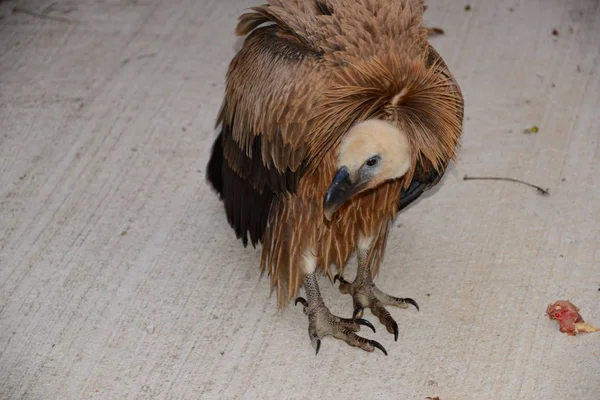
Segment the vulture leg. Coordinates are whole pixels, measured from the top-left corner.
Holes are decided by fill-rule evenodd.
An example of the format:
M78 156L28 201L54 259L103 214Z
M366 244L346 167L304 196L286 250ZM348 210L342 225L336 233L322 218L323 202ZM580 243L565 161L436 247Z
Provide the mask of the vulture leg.
M339 289L342 294L352 294L354 310L352 318L361 318L363 314L364 308L370 308L372 313L379 318L380 322L385 325L388 332L393 334L396 342L398 338L398 325L384 306L396 306L402 308L408 308L409 303L419 309L417 302L410 298L400 298L389 295L377 288L373 282L372 277L369 260L369 248L361 248L360 245L357 253L358 263L357 274L355 280L351 283L348 282L339 274L334 277L334 282L339 279L340 283Z
M315 271L306 275L303 284L307 299L300 297L296 299L295 304L301 303L304 307L304 313L309 317L309 326L308 330L311 343L317 354L320 348L322 338L329 335L333 336L338 339L345 341L348 345L358 347L371 353L376 347L387 356L387 352L383 346L376 341L367 339L353 333L359 331L361 325L366 326L375 331L375 329L370 322L360 318L354 319L347 319L338 317L332 314L324 303L320 293L315 273Z

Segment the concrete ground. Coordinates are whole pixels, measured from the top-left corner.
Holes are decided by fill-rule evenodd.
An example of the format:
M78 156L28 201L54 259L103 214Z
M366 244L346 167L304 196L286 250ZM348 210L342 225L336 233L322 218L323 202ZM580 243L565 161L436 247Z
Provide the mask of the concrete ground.
M384 264L376 281L384 291L418 300L422 311L393 309L391 314L401 323L398 343L366 312L379 331L361 333L382 343L390 354L365 353L328 337L316 357L307 336L307 320L299 307L278 313L266 279L258 273L259 249L243 249L226 223L221 205L204 181L205 167L224 88L224 74L238 44L232 33L238 14L254 0L24 0L0 2L0 399L423 399L438 396L442 400L494 399L600 400L600 333L569 337L544 315L547 304L563 298L575 302L588 322L600 324L600 2L596 0L473 0L467 12L463 1L430 0L426 24L443 28L447 33L431 40L455 74L466 96L466 116L461 153L440 188L400 215L391 234ZM324 278L320 281L326 301L334 313L350 315L352 303ZM462 180L464 175L505 176L527 180L550 190L544 197L531 188L510 182ZM523 130L538 125L539 133L525 134Z

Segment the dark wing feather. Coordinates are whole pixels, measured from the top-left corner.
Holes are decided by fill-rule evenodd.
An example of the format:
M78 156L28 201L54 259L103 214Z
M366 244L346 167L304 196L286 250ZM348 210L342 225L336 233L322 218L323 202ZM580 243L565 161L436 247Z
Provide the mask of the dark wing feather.
M398 205L398 211L402 210L418 199L422 194L436 185L441 179L445 171L437 172L433 167L426 170L420 165L416 169L413 179L408 188L402 190L400 194L400 199Z
M408 188L401 190L400 197L398 204L398 211L402 210L415 201L424 193L439 183L443 176L450 160L437 170L428 162L426 157L420 157L412 180ZM429 66L436 66L438 72L446 77L452 86L452 89L457 93L461 100L461 106L456 109L458 120L463 121L462 95L458 84L440 55L430 44L429 49L429 54L427 62Z
M261 23L267 21L267 9L259 14L247 14L241 19L238 31L244 33L249 29L254 29L247 37L242 48L231 63L227 77L227 91L218 119L220 134L214 143L207 171L207 179L223 200L228 221L246 247L249 239L254 246L261 241L268 222L269 213L274 202L280 197L295 193L299 181L306 168L307 133L311 128L310 118L323 80L320 65L321 54L304 42L301 37L277 24L256 28Z

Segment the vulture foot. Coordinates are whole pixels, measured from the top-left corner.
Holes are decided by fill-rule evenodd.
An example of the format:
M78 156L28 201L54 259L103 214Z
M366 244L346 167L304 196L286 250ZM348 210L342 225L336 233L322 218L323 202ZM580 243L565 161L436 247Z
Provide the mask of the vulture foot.
M360 318L363 316L364 308L370 308L372 313L379 318L380 322L385 326L388 332L394 335L395 342L398 338L398 325L384 306L395 306L401 308L408 308L409 304L413 305L419 311L419 307L416 301L410 298L400 298L389 295L383 292L375 286L371 279L357 280L351 283L347 282L343 277L338 274L334 278L334 282L339 279L340 283L339 289L342 294L351 294L353 298L354 311L353 314L353 319Z
M301 303L304 307L304 313L309 317L309 336L313 347L318 355L321 344L321 339L326 336L332 336L338 339L345 341L348 345L358 347L366 351L371 352L376 348L380 350L387 356L387 351L379 342L361 337L353 333L360 331L360 325L370 327L375 333L375 329L369 321L360 318L352 319L341 318L332 314L322 301L312 308L307 300L301 297L296 299L295 304Z

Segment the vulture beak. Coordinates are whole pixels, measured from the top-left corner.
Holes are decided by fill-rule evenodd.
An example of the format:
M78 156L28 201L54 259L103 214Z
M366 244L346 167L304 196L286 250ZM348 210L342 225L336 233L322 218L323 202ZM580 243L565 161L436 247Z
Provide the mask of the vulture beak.
M323 204L325 218L330 222L334 213L349 199L367 186L368 181L360 182L353 182L347 167L341 167L336 173L331 184L325 194Z

